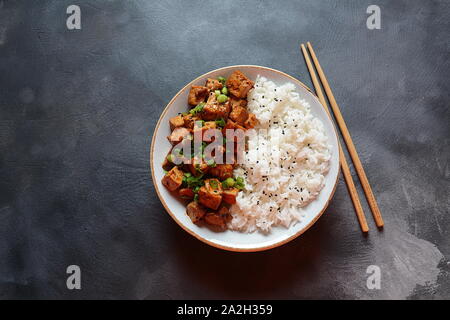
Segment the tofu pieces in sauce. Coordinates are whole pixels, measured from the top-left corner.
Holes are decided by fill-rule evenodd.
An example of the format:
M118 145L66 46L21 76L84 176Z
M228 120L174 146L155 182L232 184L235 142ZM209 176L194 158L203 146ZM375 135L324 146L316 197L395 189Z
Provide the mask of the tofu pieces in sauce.
M166 173L162 180L162 184L170 191L188 202L186 206L186 212L194 224L202 222L220 229L225 229L231 218L229 207L235 203L239 192L245 187L243 178L232 176L236 163L216 164L213 159L206 160L204 154L185 155L179 150L175 150L178 145L192 144L194 135L201 131L203 149L215 139L203 133L208 129L219 130L223 132L227 129L240 130L250 129L256 126L258 122L254 114L247 112L247 95L254 83L237 69L227 79L220 77L216 79L208 78L203 86L195 85L191 87L187 102L190 107L188 111L171 118L169 122L171 133L167 138L173 146L162 165ZM225 138L221 147L221 157L227 152L236 152L235 144L232 150L226 150ZM183 159L176 163L175 159Z

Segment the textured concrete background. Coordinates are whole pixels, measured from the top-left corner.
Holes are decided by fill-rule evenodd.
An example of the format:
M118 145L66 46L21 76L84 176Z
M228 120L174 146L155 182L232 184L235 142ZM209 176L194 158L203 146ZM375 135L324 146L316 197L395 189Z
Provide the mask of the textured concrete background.
M450 298L449 137L450 1L168 1L65 1L0 1L0 298L388 298ZM282 247L265 252L250 254L224 252L201 243L179 228L165 212L154 191L149 171L149 145L156 122L166 103L186 83L195 77L214 68L236 64L256 64L280 69L312 85L299 49L299 43L309 41L313 43L353 136L386 222L385 231L377 232L365 202L366 213L372 230L366 239L361 235L345 185L341 179L332 203L320 221L300 238ZM82 31L66 30L66 7L75 2L82 9ZM66 290L66 266L78 264L82 271L82 291ZM383 29L371 31L366 28L366 8L371 4L380 5ZM365 269L372 264L380 266L382 273L381 290L367 290Z

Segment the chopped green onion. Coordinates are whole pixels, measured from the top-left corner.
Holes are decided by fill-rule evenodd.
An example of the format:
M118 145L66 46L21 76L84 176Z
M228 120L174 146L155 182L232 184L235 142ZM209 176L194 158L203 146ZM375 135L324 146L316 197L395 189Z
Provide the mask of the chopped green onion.
M206 162L209 167L216 167L216 163L215 163L214 159L210 159Z
M192 174L187 175L185 174L186 181L185 179L185 181L189 188L193 188L194 190L198 187L199 188L204 185L203 176L204 175L201 175L197 177L190 175Z
M215 120L217 126L224 127L226 124L224 119L222 118Z
M203 108L205 104L204 102L201 103L196 106L197 107L192 108L189 112L190 114L195 115L198 113L203 111Z
M174 155L170 153L170 154L167 155L167 160L172 163L174 163Z
M227 95L221 94L217 97L217 101L220 103L225 103L228 99L228 97L226 96Z
M203 172L200 167L200 164L196 164L195 166L195 170L199 173L202 174Z
M221 91L219 90L215 90L214 92L216 97L218 97L221 93Z
M226 82L226 78L225 78L221 76L220 76L216 79L223 84Z
M218 184L217 180L212 179L208 181L210 182L209 183L213 189L218 189Z
M228 91L227 87L224 86L222 89L222 94L227 95L228 95Z
M234 179L230 177L231 178L227 178L224 182L225 183L227 188L230 188L234 186L235 182L235 180Z
M245 185L244 180L242 177L237 177L235 180L235 187L240 190L244 189Z

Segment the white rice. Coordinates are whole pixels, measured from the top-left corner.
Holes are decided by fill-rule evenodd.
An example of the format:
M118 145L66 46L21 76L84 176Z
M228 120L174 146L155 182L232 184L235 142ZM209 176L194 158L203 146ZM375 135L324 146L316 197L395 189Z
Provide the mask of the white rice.
M248 139L249 148L244 157L245 162L234 170L235 176L240 176L245 179L246 189L239 193L236 204L232 206L230 211L233 217L228 227L233 230L248 232L260 231L269 232L273 226L283 226L287 228L301 220L304 215L302 208L315 199L323 187L324 175L328 172L331 155L330 147L322 122L311 114L309 104L304 100L300 98L291 82L277 87L273 82L263 77L258 76L254 88L248 93L248 110L257 116L259 123Z

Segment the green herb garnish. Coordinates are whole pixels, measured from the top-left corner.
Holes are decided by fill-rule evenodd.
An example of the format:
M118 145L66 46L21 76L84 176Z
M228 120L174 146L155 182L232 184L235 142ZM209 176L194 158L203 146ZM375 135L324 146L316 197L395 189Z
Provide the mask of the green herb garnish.
M235 182L235 184L234 184L236 188L240 190L244 189L245 185L244 179L241 177L236 177Z
M201 173L199 174L203 174L203 172L200 167L200 164L195 164L195 168L196 172Z
M212 179L210 180L209 181L210 186L214 189L218 189L218 182L216 180Z
M167 159L170 163L174 163L174 156L171 152L170 154L168 154L166 158L167 158Z
M216 167L216 163L215 163L214 159L210 159L206 161L207 165L210 167Z
M190 114L195 115L198 113L202 112L205 104L204 102L201 103L196 106L197 107L192 108L189 112Z
M235 181L232 177L228 178L222 182L222 186L226 189L231 188L235 185Z
M189 173L185 173L183 178L183 182L190 188L194 190L195 193L196 188L200 189L199 188L204 185L203 175L196 177Z
M225 120L222 118L215 120L216 125L222 127L224 127L226 124Z

